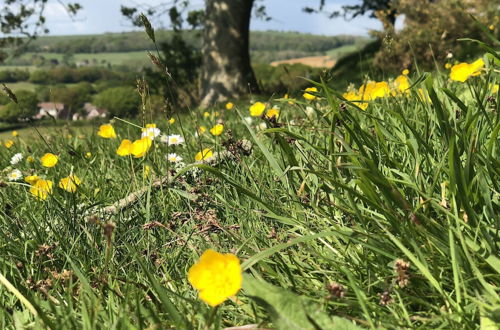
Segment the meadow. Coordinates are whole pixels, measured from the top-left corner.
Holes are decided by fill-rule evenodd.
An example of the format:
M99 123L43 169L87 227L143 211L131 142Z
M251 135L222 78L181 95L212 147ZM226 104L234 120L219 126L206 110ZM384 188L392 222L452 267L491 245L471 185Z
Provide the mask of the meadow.
M2 135L0 159L0 322L0 328L109 329L200 329L234 327L311 329L408 328L495 329L500 320L499 197L499 103L497 54L493 52L482 59L429 73L405 71L397 77L334 91L325 81L310 81L310 88L295 95L283 95L265 100L235 101L209 109L153 119L146 97L140 118L132 121L117 118L82 129L69 125L37 132L31 128Z

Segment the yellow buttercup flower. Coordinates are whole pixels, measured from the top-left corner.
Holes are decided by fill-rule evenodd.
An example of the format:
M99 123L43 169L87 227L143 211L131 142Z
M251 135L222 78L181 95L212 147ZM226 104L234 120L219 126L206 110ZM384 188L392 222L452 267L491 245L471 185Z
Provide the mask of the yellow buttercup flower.
M30 156L27 157L26 160L28 163L33 163L35 162L35 158L34 157L30 155Z
M81 180L74 174L70 175L70 176L63 178L59 181L59 188L60 188L72 193L76 192L78 186L81 184Z
M498 92L499 88L499 84L496 84L491 87L491 91L494 95L495 94Z
M169 124L174 124L176 120L175 119L173 116L172 118L171 118L168 120Z
M213 153L211 149L210 148L206 148L196 154L195 156L195 160L197 161L201 161L211 159L209 158L213 157Z
M17 137L18 136L18 132L15 130L14 131L13 130L11 134L13 137Z
M90 152L86 152L85 157L86 158L88 159L92 157L92 153Z
M452 67L451 63L446 63L445 66L446 69L450 69Z
M98 133L98 135L104 138L116 138L116 134L114 129L112 125L110 124L104 124L100 126Z
M24 178L25 182L29 183L30 185L34 185L40 178L36 175L30 175L32 176L27 176Z
M145 155L150 148L152 144L152 140L147 137L144 137L143 139L137 140L132 143L131 149L131 153L135 158L139 158L145 156Z
M401 74L406 76L410 73L408 69L405 69L401 72L403 73Z
M347 101L351 101L352 102L357 106L363 110L366 110L369 104L366 102L361 102L359 101L364 101L361 95L360 95L353 91L349 91L349 92L343 94L343 96Z
M280 111L278 109L274 108L271 109L267 111L265 116L269 119L273 118L273 117L277 119L279 116Z
M394 83L397 89L401 92L407 91L409 89L410 85L409 81L406 75L399 75L394 81Z
M120 156L126 156L130 155L132 150L131 151L132 145L132 141L128 140L129 139L126 139L122 140L120 145L116 151L116 153Z
M149 123L151 124L146 124L146 128L145 126L146 130L148 128L155 128L158 126L154 123Z
M225 106L226 110L230 110L233 109L234 105L232 102L227 102Z
M221 135L224 129L224 126L221 124L217 124L210 129L210 133L215 136L217 136Z
M39 179L32 185L30 189L30 193L38 198L42 200L46 200L47 196L52 193L52 190L53 182L49 180Z
M11 140L7 140L4 144L5 147L9 149L14 145L14 141Z
M45 155L40 158L40 159L42 166L47 167L54 167L58 162L58 156L55 155L51 153L46 153Z
M479 75L481 73L480 71L484 66L484 62L482 58L481 58L470 64L463 62L458 64L451 67L450 79L455 81L464 82L470 77Z
M205 133L207 129L205 126L199 126L198 128L198 132L200 135Z
M266 107L266 106L264 103L260 102L256 102L252 105L251 105L249 109L251 117L252 116L257 117L261 116L264 111Z
M190 267L188 274L188 279L192 286L199 291L199 298L208 304L213 307L222 303L228 298L237 294L242 285L242 272L239 259L234 254L222 254L210 249L204 252L197 263Z
M489 30L493 31L495 28L496 27L492 24L493 25L489 25L488 28Z
M316 96L310 93L306 93L309 92L318 92L317 88L315 87L310 87L305 89L305 94L304 92L303 97L307 100L313 100L317 98Z
M208 112L204 112L203 115L204 118L208 118L210 115L210 113Z

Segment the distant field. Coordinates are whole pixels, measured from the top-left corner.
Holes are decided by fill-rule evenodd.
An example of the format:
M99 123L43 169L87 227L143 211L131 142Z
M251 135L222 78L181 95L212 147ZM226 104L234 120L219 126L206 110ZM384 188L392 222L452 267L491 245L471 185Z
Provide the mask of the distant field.
M306 65L313 67L326 68L330 68L334 66L335 62L330 56L312 56L308 57L305 57L290 59L289 60L275 61L271 63L272 66L276 66L282 64L296 64L298 63Z
M133 66L138 67L149 64L150 62L146 51L134 51L132 52L122 52L100 53L79 53L73 54L70 58L70 62L82 62L86 60L88 61L90 65L100 65L98 66L116 65ZM65 54L59 53L39 52L35 53L31 52L23 53L19 58L19 60L24 60L28 61L32 58L34 62L37 57L43 56L47 60L53 59L62 62ZM7 65L1 65L0 69L25 69L32 70L36 67L34 66L9 65L7 62Z
M19 90L25 90L34 91L37 85L32 83L26 82L18 82L16 83L6 83L6 84L11 90L15 92Z

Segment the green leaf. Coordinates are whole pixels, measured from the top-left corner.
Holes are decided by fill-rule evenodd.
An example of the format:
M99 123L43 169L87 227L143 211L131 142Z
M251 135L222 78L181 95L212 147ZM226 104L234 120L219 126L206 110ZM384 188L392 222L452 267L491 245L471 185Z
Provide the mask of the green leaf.
M274 286L268 283L254 278L249 275L244 275L243 288L246 294L251 298L259 305L264 308L271 318L276 328L289 330L298 329L338 329L342 330L361 329L354 323L346 319L338 317L331 317L320 308L321 307L309 299L295 294L285 289Z

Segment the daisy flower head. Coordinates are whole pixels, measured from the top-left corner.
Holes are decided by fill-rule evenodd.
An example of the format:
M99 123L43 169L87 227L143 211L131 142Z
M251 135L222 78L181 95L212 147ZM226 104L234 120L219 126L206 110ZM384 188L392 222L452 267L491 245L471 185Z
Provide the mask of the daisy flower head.
M184 159L175 153L169 153L166 158L169 162L176 163L180 162Z
M161 130L159 128L153 127L147 127L142 130L141 138L147 137L148 138L152 140L153 140L161 134Z
M21 153L17 153L13 155L10 161L11 164L14 165L18 164L23 158L23 157Z
M174 135L162 136L161 141L165 143L169 146L175 145L179 145L185 142L184 138L181 136L176 134L172 134Z
M7 176L8 180L11 181L17 181L21 179L22 178L22 174L20 170L16 169L12 170Z

